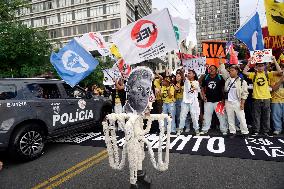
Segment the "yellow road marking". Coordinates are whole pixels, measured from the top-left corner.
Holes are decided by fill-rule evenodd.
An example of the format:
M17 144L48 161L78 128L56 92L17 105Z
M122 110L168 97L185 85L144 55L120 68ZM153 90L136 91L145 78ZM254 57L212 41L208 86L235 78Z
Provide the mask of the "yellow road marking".
M86 165L85 165L79 169L69 174L57 181L53 183L49 186L44 189L52 189L60 185L80 173L96 164L97 164L103 160L108 157L108 154L106 154L91 162Z
M99 158L100 156L107 155L107 151L105 150L104 150L100 152L94 156L91 157L83 161L60 173L39 184L32 188L33 189L38 189L43 187L54 181L67 174L82 166Z

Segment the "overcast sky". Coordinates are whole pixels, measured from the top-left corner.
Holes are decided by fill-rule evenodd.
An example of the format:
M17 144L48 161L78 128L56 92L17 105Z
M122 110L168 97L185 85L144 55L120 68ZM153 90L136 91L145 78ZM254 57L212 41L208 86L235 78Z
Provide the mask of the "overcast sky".
M158 8L156 9L160 10L164 8L168 8L172 16L178 16L190 20L191 26L195 32L195 0L152 0L153 8ZM259 12L261 25L263 26L267 25L266 22L264 3L264 0L239 0L240 4L240 23L241 25L257 11ZM193 41L195 41L195 36L189 36L188 40Z

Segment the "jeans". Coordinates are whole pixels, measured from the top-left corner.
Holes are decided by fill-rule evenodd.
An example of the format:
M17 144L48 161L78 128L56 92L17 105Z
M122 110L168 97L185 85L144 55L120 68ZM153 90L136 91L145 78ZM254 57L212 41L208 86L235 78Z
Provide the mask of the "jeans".
M179 125L180 121L180 117L181 109L182 99L176 99L175 105L176 111L176 125Z
M282 130L282 123L283 125L282 119L284 119L284 103L273 103L271 104L272 112L273 126L275 131L277 131L281 132Z
M217 111L215 110L218 103L219 102L205 102L204 105L204 120L202 130L204 132L208 132L209 128L210 129L212 118L213 111ZM227 133L228 128L226 120L226 113L223 115L216 113L217 116L219 120L220 124L220 131L223 133Z
M230 133L235 134L236 134L236 125L235 117L237 117L237 118L240 123L240 129L242 134L247 134L249 133L246 122L244 110L241 110L240 107L240 103L239 101L235 102L231 102L227 101L226 100L225 105L228 118L229 129Z
M171 132L176 132L175 116L176 113L175 104L174 102L170 103L163 103L163 113L166 114L170 115L172 119L171 124ZM167 127L167 122L165 118L165 127Z
M254 99L253 102L253 131L258 133L259 131L260 133L261 123L262 123L264 133L268 133L270 130L270 99Z
M192 108L194 107L190 105L192 104L182 102L181 107L180 120L179 125L179 129L183 129L185 125L186 119L187 121L188 112L190 112L191 118L193 123L193 127L195 131L199 131L199 125L198 121L199 119L200 111L201 110L197 111ZM188 126L185 128L189 128L189 123Z

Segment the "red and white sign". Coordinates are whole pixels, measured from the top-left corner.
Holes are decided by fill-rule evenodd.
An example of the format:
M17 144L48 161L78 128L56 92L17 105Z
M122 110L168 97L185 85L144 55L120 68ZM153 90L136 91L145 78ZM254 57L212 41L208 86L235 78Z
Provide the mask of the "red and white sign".
M75 38L83 48L84 48L88 51L93 51L97 50L102 56L106 56L110 55L110 52L103 37L100 33L96 32L91 32L87 33L83 34L84 35L78 38Z
M251 51L251 64L260 63L271 62L272 60L272 49L266 49L262 50L259 50Z
M125 64L125 61L123 59L119 59L116 64L117 64L117 66L122 76L127 78L129 75L131 71L131 69L130 65Z
M173 50L178 49L178 45L175 36L172 23L167 9L153 13L135 22L130 24L123 28L119 31L113 34L112 39L117 46L126 64L135 64L147 60L162 56L169 52Z

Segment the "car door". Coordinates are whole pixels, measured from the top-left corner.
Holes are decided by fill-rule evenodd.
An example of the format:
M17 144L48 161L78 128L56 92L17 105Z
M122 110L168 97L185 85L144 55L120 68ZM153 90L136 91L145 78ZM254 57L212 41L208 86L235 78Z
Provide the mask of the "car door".
M86 91L83 89L77 86L73 87L73 88L66 84L62 84L66 92L66 98L65 96L66 104L65 102L66 109L71 117L72 115L72 119L68 120L71 121L77 126L75 127L82 127L93 124L95 116L94 117L95 112L94 105L94 99L90 96L87 95Z
M49 131L52 132L56 130L60 129L65 126L65 120L61 121L60 121L62 116L62 112L65 112L65 108L64 105L65 99L62 98L57 83L48 82L44 83L40 82L42 83L31 83L27 85L27 89L28 89L30 95L29 99L33 109L35 110L37 115L37 119L42 120L47 126Z

